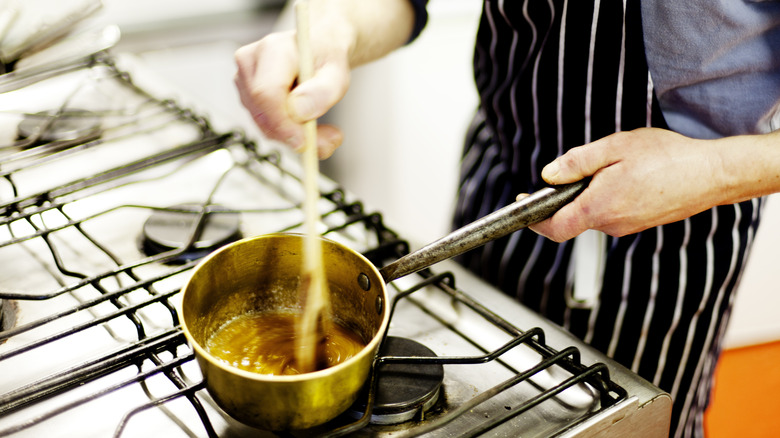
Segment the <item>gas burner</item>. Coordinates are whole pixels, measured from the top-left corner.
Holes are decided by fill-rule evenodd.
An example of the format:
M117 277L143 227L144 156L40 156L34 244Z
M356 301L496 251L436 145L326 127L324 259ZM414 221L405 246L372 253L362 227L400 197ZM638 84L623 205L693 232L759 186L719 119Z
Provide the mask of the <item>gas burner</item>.
M141 248L144 253L150 256L185 247L189 241L194 228L197 223L202 205L196 204L184 204L172 206L167 209L155 211L144 223L141 239ZM204 219L200 232L193 245L168 263L182 263L200 258L218 248L241 238L240 225L240 217L238 213L229 213L227 208L211 205Z
M422 414L430 410L438 400L443 380L444 370L442 364L420 364L386 363L378 368L377 385L375 402L370 422L379 425L388 425L399 424L411 420L416 417L421 418ZM411 339L388 336L379 354L383 356L414 357L437 357L435 353L427 347ZM365 409L365 400L357 402L352 408L354 415L361 417Z
M101 121L98 115L90 111L77 109L71 109L60 112L47 111L26 115L18 126L18 138L27 146L34 146L46 144L63 147L87 142L99 138L101 134Z

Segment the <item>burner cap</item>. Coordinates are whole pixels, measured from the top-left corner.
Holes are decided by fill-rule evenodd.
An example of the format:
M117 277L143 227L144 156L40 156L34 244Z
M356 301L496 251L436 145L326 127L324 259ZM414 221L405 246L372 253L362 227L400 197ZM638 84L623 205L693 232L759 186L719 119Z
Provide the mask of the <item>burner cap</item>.
M198 214L202 207L198 204L183 204L170 207L166 210L155 211L144 223L141 244L142 250L148 255L154 255L164 252L184 247L188 242L193 229L198 219ZM200 235L193 246L172 261L180 263L197 259L226 244L241 238L240 225L240 217L238 213L218 213L228 209L213 205L209 207L210 212L206 215Z
M54 112L47 111L25 116L18 126L18 134L21 139L34 138L36 143L67 142L77 140L81 142L99 137L101 130L101 121L99 116L89 110L71 109L58 114Z
M436 402L440 393L444 374L444 370L442 364L411 364L389 363L379 367L375 405L372 412L371 423L384 425L397 424L411 420L420 413L428 411ZM396 337L388 337L380 351L380 356L436 357L435 353L425 346L411 339ZM361 417L365 410L365 400L359 400L352 408L354 416Z

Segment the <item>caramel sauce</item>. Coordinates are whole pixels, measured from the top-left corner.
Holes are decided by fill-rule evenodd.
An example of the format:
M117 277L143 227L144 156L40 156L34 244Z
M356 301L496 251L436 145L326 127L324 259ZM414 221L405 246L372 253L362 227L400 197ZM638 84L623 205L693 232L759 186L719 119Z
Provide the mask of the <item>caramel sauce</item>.
M243 315L232 319L217 330L206 342L206 349L210 354L223 362L243 370L262 374L289 375L302 373L295 360L297 314L290 312L265 312ZM334 321L320 346L317 359L319 370L341 363L357 354L366 344L357 333Z

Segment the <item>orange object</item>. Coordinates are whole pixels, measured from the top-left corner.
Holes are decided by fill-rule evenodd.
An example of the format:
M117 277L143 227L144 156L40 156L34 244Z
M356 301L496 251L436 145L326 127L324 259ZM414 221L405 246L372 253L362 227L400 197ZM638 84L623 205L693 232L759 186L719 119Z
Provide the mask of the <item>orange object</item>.
M729 438L734 437L749 438L776 437L780 435L780 341L728 350L723 352L716 371L714 387L710 406L705 415L705 428L707 438Z

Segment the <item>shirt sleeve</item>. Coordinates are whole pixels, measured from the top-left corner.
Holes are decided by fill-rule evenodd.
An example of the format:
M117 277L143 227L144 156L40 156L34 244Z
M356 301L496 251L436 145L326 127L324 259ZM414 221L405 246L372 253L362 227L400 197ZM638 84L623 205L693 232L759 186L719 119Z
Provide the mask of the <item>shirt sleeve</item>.
M413 30L407 43L408 44L415 40L423 30L426 24L428 19L428 15L426 7L429 0L409 0L413 7L415 12L415 20Z

